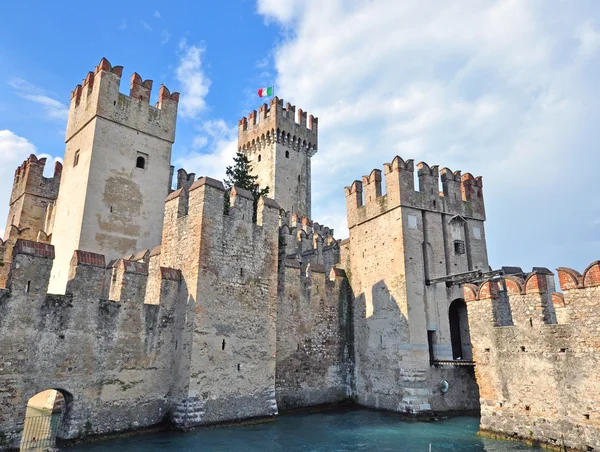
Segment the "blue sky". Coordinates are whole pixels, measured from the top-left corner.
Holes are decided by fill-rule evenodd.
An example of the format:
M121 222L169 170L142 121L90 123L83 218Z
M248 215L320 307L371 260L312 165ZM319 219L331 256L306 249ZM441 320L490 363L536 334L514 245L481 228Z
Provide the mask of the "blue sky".
M235 150L237 119L260 105L255 89L274 83L277 95L319 117L319 151L313 159L313 220L335 227L338 239L346 236L344 186L399 156L483 176L488 221L486 227L491 266L509 265L583 268L600 257L600 198L598 194L600 88L597 81L600 67L600 4L594 1L467 0L460 2L373 0L269 0L223 2L101 2L39 2L34 6L13 1L3 6L4 25L0 29L0 221L5 221L13 169L33 151L59 158L63 155L65 119L71 91L104 56L114 65L125 66L121 90L126 93L131 72L154 81L153 103L160 83L182 93L173 162L200 175L221 177Z

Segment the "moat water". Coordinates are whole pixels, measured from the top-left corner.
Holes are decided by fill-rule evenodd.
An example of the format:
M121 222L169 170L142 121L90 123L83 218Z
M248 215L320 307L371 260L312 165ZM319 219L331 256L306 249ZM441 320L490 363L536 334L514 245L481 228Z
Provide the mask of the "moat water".
M60 449L66 451L109 452L208 451L231 451L258 452L283 451L287 452L384 451L428 452L430 443L432 452L469 451L505 452L542 450L514 442L493 440L476 436L480 419L473 417L459 417L430 422L420 422L404 421L394 414L364 410L354 411L282 415L276 421L251 426L203 428L187 433L156 433Z

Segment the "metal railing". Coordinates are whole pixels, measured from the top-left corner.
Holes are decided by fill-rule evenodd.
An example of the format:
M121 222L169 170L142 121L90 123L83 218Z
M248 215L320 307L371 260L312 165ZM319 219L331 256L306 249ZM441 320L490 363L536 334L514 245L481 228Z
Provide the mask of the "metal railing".
M24 426L20 449L22 451L40 450L43 448L51 448L55 447L56 438L62 417L62 412L36 416L29 416L25 418Z

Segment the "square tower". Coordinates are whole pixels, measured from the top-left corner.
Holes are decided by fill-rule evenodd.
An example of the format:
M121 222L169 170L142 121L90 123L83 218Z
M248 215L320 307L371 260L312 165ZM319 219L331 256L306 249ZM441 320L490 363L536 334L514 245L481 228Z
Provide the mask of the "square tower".
M170 93L166 87L161 86L158 103L154 107L149 104L152 80L143 81L137 73L132 74L129 96L120 93L119 88L123 67L113 67L104 57L93 72L89 72L82 85L78 85L72 93L66 135L66 145L61 183L57 201L52 240L56 253L50 286L50 292L61 293L66 286L69 264L74 250L83 250L105 255L108 260L122 257L141 249L148 249L160 244L165 199L169 193L172 175L170 163L175 130L179 93Z
M410 413L478 409L479 399L473 373L472 354L463 291L460 285L438 282L450 277L487 272L489 268L484 228L485 214L481 177L475 178L471 175L421 163L417 165L419 185L418 190L414 186L414 162L396 157L392 162L384 165L385 195L382 189L382 173L378 168L346 188L347 214L350 235L346 251L354 301L356 388L359 404ZM436 388L441 380L448 381L450 389L447 394Z
M246 155L252 163L253 173L258 176L258 183L261 188L270 187L268 196L274 198L285 211L294 213L301 217L311 218L311 157L317 152L318 136L318 119L298 109L296 122L296 107L287 102L285 109L282 100L275 96L268 104L263 104L257 113L256 109L238 122L238 150Z

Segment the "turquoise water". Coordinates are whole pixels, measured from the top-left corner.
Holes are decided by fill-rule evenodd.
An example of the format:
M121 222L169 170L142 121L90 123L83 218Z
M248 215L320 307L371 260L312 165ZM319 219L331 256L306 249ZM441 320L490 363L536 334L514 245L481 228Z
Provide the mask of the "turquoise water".
M430 422L419 422L403 421L395 414L363 410L331 413L292 414L280 416L276 421L252 426L205 428L186 433L157 433L63 449L67 451L107 452L121 451L125 452L192 451L283 451L288 452L383 451L428 452L430 443L432 452L451 451L480 451L497 452L541 450L513 442L490 440L476 436L480 419L473 417L462 417Z

